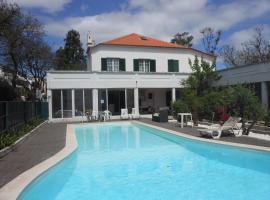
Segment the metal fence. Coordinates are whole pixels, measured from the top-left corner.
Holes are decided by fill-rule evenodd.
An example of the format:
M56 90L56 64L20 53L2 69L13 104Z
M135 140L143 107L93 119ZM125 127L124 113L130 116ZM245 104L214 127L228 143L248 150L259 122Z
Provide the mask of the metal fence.
M12 101L8 102L0 102L0 133L7 131L11 129L15 129L20 126L37 117L41 117L45 118L49 115L47 115L48 111L48 103L46 102L15 102Z

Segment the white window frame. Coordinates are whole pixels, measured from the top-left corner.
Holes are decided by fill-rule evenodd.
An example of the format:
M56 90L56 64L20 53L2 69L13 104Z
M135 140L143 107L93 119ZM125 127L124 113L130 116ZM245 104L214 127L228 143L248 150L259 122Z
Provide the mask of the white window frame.
M106 59L107 61L107 71L112 72L119 72L120 59L118 58L108 58Z
M150 72L150 60L146 59L140 59L139 62L139 72Z

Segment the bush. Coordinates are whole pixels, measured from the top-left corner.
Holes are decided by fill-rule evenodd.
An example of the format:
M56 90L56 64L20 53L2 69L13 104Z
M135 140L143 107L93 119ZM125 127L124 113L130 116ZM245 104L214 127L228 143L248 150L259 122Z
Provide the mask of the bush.
M176 118L177 117L177 113L183 113L190 112L188 108L188 105L182 100L176 100L178 101L173 102L172 107L173 112L173 116Z
M8 131L10 132L0 134L0 149L2 149L13 144L15 142L20 138L26 134L44 121L44 120L40 118L36 118L38 119L35 119L22 126L19 130L15 131Z
M270 112L266 117L265 115L264 122L265 120L265 125L269 127L270 127Z

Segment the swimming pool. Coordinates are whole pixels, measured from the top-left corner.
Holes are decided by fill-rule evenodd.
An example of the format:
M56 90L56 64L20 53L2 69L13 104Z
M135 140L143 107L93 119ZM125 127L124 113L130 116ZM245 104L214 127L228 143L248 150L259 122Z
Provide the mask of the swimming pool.
M105 124L77 125L75 131L78 144L76 151L32 182L20 195L19 200L49 200L53 199L60 200L86 199L97 200L120 200L124 199L149 200L158 199L162 200L189 199L215 200L220 199L244 199L269 200L270 194L270 153L196 141L173 135L166 132L151 128L143 125L125 122L121 122Z

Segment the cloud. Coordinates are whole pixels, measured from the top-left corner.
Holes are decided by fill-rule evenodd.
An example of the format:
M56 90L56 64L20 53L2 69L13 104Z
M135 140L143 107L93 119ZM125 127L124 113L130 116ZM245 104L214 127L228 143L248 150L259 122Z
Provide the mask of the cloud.
M8 0L8 2L12 3L16 3L21 6L29 8L40 8L46 11L47 12L54 12L62 10L66 4L70 3L73 0Z
M80 17L69 17L59 21L50 21L45 25L49 35L63 37L68 30L72 28L77 30L81 33L83 44L86 40L86 35L89 30L92 34L94 39L98 42L134 32L143 34L165 40L169 41L175 33L180 32L188 31L196 37L195 44L199 39L200 35L199 31L204 27L209 26L226 31L244 21L260 17L270 12L270 7L269 0L262 0L250 1L242 0L226 1L220 5L212 4L210 0L151 0L129 0L121 10L117 12L103 13L97 15Z
M225 44L229 44L235 47L239 48L243 42L249 41L254 35L254 31L255 27L250 27L252 28L243 29L235 32L229 36L225 42L227 43ZM263 27L263 31L264 37L269 39L270 37L270 25L264 24Z

